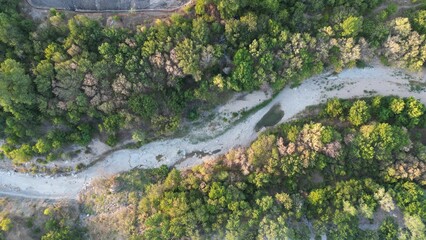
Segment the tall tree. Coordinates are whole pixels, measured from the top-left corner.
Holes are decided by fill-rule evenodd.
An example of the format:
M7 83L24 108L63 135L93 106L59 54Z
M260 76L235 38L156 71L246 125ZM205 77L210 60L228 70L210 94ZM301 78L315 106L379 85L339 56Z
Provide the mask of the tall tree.
M0 106L2 106L5 111L10 112L19 118L22 117L18 109L19 105L24 105L29 106L33 104L35 100L35 95L33 89L32 83L30 77L26 74L22 64L12 59L8 59L0 64Z

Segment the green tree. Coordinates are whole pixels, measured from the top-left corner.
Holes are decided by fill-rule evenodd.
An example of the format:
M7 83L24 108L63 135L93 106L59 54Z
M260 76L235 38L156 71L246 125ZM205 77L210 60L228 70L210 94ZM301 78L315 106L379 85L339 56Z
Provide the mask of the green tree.
M142 117L146 119L150 119L156 112L158 108L158 104L157 102L152 96L144 94L139 94L131 97L128 103L132 111L138 114Z
M395 98L391 100L390 105L390 109L391 109L393 113L398 114L399 114L404 110L405 104L404 100L399 98Z
M206 21L202 18L197 18L192 21L192 39L193 39L200 44L204 44L203 45L208 43L210 38L210 30L208 25Z
M275 148L276 138L274 135L261 135L257 140L252 143L248 151L248 160L252 165L257 166L261 166L267 161L271 158L273 157L272 149Z
M239 49L236 53L234 57L234 62L235 68L232 74L231 81L228 87L233 90L237 91L246 90L251 90L258 86L258 83L254 79L254 62L249 51L244 48L243 49Z
M123 117L118 114L114 114L116 115L112 115L108 116L103 119L103 123L99 125L99 129L102 131L104 131L110 134L112 134L119 130L120 126L124 125L123 124Z
M30 160L33 156L33 151L31 146L27 144L24 144L17 149L16 149L10 152L10 154L9 154L12 159L14 163L24 163Z
M394 219L390 217L387 217L382 223L379 228L379 235L380 239L387 240L396 240L398 236L398 227Z
M52 147L46 139L40 138L42 139L37 140L37 141L33 148L34 151L40 154L44 154L49 152L52 148Z
M33 26L32 22L24 18L22 14L16 10L20 8L17 4L20 2L12 0L13 1L4 1L0 2L1 7L0 12L0 53L4 51L6 56L7 57L16 56L22 59L28 58L31 56L26 56L32 54L32 47L29 40L29 35L28 33L32 30ZM4 60L4 56L0 55L0 61Z
M426 239L426 227L422 220L422 218L416 215L413 215L405 214L404 217L405 224L409 230L411 234L411 239Z
M38 92L44 96L49 97L52 95L51 89L52 87L52 80L53 82L55 76L54 73L54 68L52 64L47 60L42 60L36 67L33 71L33 72L36 76L35 80L34 81L36 85L37 89Z
M390 31L389 28L384 22L378 21L375 19L366 19L363 24L362 33L368 40L369 44L374 47L381 47L383 43L389 35Z
M161 135L167 135L172 133L176 130L177 130L180 125L180 121L181 119L177 116L171 116L169 117L161 115L154 115L151 119L151 123L153 128Z
M135 142L143 144L147 141L147 137L145 132L139 130L132 132L132 140L137 141Z
M178 43L175 49L176 55L176 59L178 60L178 64L182 69L185 74L191 74L194 78L196 81L200 81L202 76L201 68L200 66L200 62L199 45L196 45L191 39L187 38L181 42Z
M358 216L353 216L347 213L341 212L336 212L336 213L333 218L333 223L335 224L335 228L332 229L330 233L330 239L336 240L339 239L353 240L357 240L359 235L360 235L360 230L358 227Z
M278 0L264 0L266 1L261 1L260 6L268 10L273 13L276 13L280 8L280 1Z
M29 76L25 72L24 68L21 64L16 61L11 59L7 59L7 60L0 64L0 105L5 111L10 112L19 118L27 117L20 114L25 111L19 109L19 105L23 105L28 107L34 103L35 97L31 80Z
M361 17L350 16L343 21L340 26L342 30L342 36L345 37L352 37L357 36L357 35L360 31L362 28L362 23L363 21Z
M285 218L281 216L277 217L267 216L269 217L264 217L260 223L259 228L257 239L261 240L262 239L279 239L284 240L295 239L294 233L292 229L288 227L288 225L286 222L286 218Z
M243 0L228 0L230 1L222 0L217 0L218 4L217 6L220 13L222 17L226 19L234 17L238 12L241 7L243 7L242 4L245 1Z
M423 115L425 106L418 100L417 100L413 97L409 97L408 99L407 97L406 104L408 109L407 110L408 116L411 118L418 118Z
M98 21L91 19L83 15L77 15L68 21L68 26L69 32L68 36L65 40L64 47L70 49L74 44L79 47L92 52L98 52L98 44L102 38L102 33L100 25Z
M329 116L334 118L337 117L341 116L343 112L343 108L342 104L340 100L336 98L334 98L332 99L327 101L325 109L326 114Z
M354 126L358 126L365 123L369 120L371 116L369 112L369 108L367 104L364 100L358 100L354 102L349 111L349 114L348 119Z
M397 203L407 214L413 215L418 215L422 217L422 218L426 217L426 195L421 187L419 187L416 183L412 182L405 182L403 183L398 183L394 188L396 195L395 199Z
M419 33L426 34L426 10L418 10L414 15L413 21L413 25L414 29L418 31Z
M203 15L205 12L205 5L206 7L207 3L210 3L210 0L198 0L197 2L196 0L195 11L197 15Z

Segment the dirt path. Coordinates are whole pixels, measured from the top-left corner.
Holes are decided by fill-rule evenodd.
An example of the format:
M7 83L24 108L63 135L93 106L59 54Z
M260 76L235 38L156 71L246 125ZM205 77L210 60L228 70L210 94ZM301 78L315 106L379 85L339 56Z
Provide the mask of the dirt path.
M155 12L160 13L177 11L188 5L193 4L193 0L120 0L116 1L106 0L65 0L61 1L55 0L25 0L31 7L40 10L49 10L53 8L60 10L89 13L121 12Z
M384 2L382 5L375 9L374 10L372 14L377 14L381 11L386 9L389 5L393 3L396 4L397 8L396 12L392 14L395 15L397 15L401 12L399 11L416 8L423 5L423 3L417 3L415 4L410 2L412 1L408 0L393 0L395 1L388 2Z
M154 168L164 164L182 169L199 164L204 161L222 154L239 145L247 145L256 138L257 134L254 130L256 124L273 105L280 104L285 114L281 122L287 121L310 105L315 105L333 97L348 98L363 96L368 96L372 94L389 95L395 95L403 97L414 96L426 104L426 88L419 87L413 92L413 84L419 84L416 86L426 86L426 71L413 75L407 75L401 71L378 65L371 68L345 70L337 76L325 74L304 81L302 85L297 88L286 88L267 105L221 135L209 140L193 143L187 138L182 138L153 142L135 150L121 150L113 153L90 168L74 176L62 177L36 177L17 173L0 171L0 194L28 197L56 199L61 198L76 198L79 192L87 186L93 178L105 177L135 168ZM164 160L158 161L159 156L164 156Z

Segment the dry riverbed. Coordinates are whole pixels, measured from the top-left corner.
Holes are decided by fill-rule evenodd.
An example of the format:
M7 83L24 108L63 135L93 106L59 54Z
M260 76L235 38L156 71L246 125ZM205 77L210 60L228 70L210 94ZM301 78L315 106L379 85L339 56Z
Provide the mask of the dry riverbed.
M0 170L0 194L27 197L59 199L60 198L76 198L79 192L87 186L93 179L108 176L135 168L155 168L164 164L182 169L193 166L227 152L229 149L240 146L246 146L257 137L255 126L273 106L279 105L284 114L279 123L287 121L303 110L308 106L321 103L332 97L349 98L376 95L394 95L403 97L414 96L426 104L426 72L408 74L403 71L390 68L378 64L374 66L361 69L348 69L337 75L323 74L306 80L297 88L286 87L271 101L267 105L240 121L236 121L232 124L227 121L219 121L223 114L231 114L249 109L270 98L271 93L255 92L245 95L238 95L225 105L216 109L216 113L210 122L189 132L186 137L153 142L136 149L119 150L108 155L104 160L97 163L93 166L75 175L59 177L40 177ZM195 138L202 139L194 142Z

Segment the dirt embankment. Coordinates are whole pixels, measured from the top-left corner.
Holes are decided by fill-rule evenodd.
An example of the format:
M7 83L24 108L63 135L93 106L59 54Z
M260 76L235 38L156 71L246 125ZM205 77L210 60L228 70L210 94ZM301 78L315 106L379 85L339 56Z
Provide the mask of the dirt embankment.
M54 0L25 0L34 8L41 9L45 9L47 10L53 8L61 10L75 11L80 12L105 12L134 11L170 11L177 10L191 2L191 0L60 0L62 1Z

